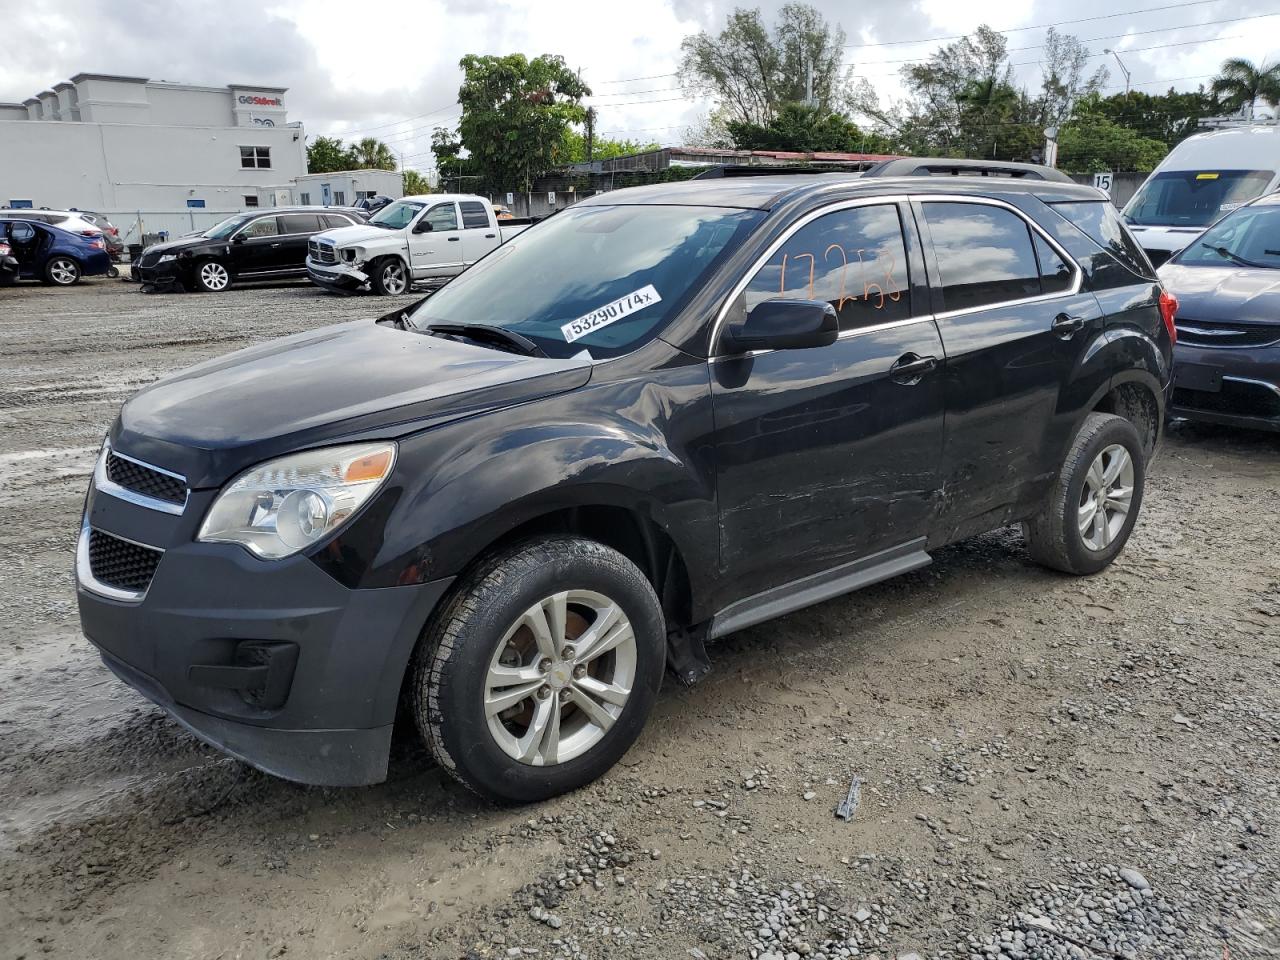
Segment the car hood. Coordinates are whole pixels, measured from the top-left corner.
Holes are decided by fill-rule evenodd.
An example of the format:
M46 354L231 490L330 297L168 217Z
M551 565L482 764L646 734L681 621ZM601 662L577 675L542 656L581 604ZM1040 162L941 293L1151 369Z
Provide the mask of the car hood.
M1232 265L1216 266L1212 265L1198 266L1169 263L1159 269L1159 276L1166 287L1179 301L1178 316L1188 320L1225 321L1280 324L1280 269L1252 268Z
M365 225L354 225L347 227L332 229L316 235L312 239L328 241L339 247L365 242L374 238L399 237L404 231Z
M212 246L226 246L228 241L211 239L200 234L196 234L150 245L145 248L144 253L159 253L174 252Z
M450 420L581 387L590 379L590 361L527 357L360 320L314 330L246 349L184 370L141 391L124 405L111 433L112 446L120 452L185 476L192 488L217 487L248 466L300 449L348 440L398 437Z

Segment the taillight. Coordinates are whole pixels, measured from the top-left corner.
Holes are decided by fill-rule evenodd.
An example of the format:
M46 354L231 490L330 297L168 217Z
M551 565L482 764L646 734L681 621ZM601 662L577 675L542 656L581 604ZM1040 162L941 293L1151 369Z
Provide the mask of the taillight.
M105 249L105 242L99 237L90 240L89 245L91 249L101 250Z
M1159 308L1161 316L1170 337L1171 343L1176 343L1177 337L1175 320L1178 308L1178 300L1162 288L1159 297Z

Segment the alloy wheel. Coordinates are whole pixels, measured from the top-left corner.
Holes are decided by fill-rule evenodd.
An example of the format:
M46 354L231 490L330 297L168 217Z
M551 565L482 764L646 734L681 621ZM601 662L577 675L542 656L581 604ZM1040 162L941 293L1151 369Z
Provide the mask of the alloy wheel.
M203 285L208 289L215 292L223 290L227 287L230 281L229 273L222 264L210 261L200 266L200 277Z
M406 285L406 280L403 266L397 262L385 265L382 272L382 285L388 294L396 295L404 292Z
M1110 546L1123 528L1131 508L1134 491L1134 464L1128 450L1119 444L1112 444L1101 451L1089 467L1082 492L1078 515L1079 530L1085 547L1098 553Z
M490 661L483 694L483 707L490 734L505 753L520 762L537 766L548 766L567 762L585 753L601 741L626 707L636 677L637 641L631 624L618 603L595 591L569 590L544 598L528 608L504 634Z
M57 258L48 265L49 277L58 285L70 285L78 279L79 272L74 263L64 258Z

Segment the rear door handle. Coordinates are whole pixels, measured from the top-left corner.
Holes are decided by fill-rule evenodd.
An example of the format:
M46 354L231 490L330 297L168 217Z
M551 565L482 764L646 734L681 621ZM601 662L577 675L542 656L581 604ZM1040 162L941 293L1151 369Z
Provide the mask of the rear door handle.
M1051 328L1061 339L1069 339L1085 326L1085 319L1081 317L1074 317L1062 312L1052 322Z
M909 352L898 359L890 369L889 376L892 381L904 385L913 385L919 382L923 376L936 368L938 364L937 358L933 356L922 357L914 353Z
M458 237L449 237L446 239L450 242L457 242L461 239Z

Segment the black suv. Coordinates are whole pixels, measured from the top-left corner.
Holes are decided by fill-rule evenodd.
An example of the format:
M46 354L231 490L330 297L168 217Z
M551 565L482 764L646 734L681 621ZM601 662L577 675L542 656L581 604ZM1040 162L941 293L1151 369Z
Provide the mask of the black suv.
M439 763L467 786L496 801L532 801L580 786L606 771L634 741L654 704L666 664L687 684L709 669L703 642L929 563L931 549L1021 521L1032 557L1057 571L1096 574L1120 552L1139 514L1146 465L1159 439L1170 381L1173 305L1103 194L1041 168L977 167L954 161L892 161L863 175L728 177L607 192L569 207L488 256L409 312L318 329L241 351L161 380L126 403L106 438L86 502L76 570L82 627L111 669L207 741L276 775L317 784L361 784L385 778L393 723L402 703Z
M238 280L270 280L306 276L307 240L316 233L363 223L366 216L358 210L309 207L273 207L263 211L235 214L201 233L148 247L132 266L132 279L157 287L179 285L191 291L222 292Z

